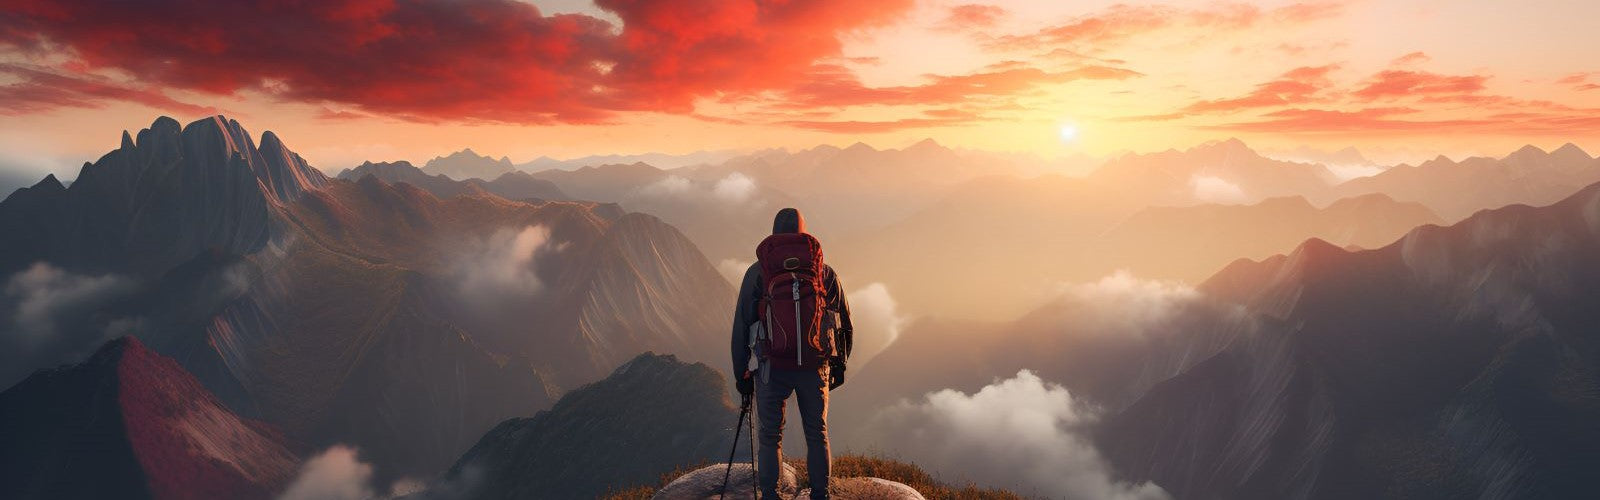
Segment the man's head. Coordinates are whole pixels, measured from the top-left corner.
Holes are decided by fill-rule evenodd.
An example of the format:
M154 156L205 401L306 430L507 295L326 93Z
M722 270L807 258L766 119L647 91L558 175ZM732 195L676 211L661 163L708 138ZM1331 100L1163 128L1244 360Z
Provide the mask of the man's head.
M805 233L805 223L803 218L798 210L794 208L784 208L777 212L774 220L773 229L773 234L798 233Z

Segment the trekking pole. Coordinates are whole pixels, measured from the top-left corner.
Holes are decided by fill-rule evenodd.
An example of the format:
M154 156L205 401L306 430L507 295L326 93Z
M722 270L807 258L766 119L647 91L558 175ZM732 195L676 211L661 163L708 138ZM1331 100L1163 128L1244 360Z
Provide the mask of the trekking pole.
M750 450L750 455L752 467L752 500L760 500L759 487L759 472L757 456L756 435L756 429L755 422L756 414L752 411L750 416L747 420L750 429L748 438ZM752 397L747 396L745 406L749 408Z
M725 498L727 493L727 487L731 474L731 470L737 449L739 436L744 427L745 418L749 415L751 406L749 396L744 396L741 405L741 411L739 417L733 442L727 462L724 479L719 490L720 495Z

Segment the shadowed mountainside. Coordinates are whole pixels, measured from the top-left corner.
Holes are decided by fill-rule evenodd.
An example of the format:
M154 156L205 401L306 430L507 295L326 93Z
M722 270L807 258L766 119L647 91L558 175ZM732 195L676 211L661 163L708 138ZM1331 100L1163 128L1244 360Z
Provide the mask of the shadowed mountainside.
M1290 255L1235 263L1205 284L1207 293L1243 303L1270 325L1149 391L1143 398L1107 422L1098 441L1119 470L1136 479L1150 479L1181 498L1572 498L1586 496L1600 441L1600 342L1594 327L1600 320L1593 305L1600 295L1600 185L1595 184L1549 207L1514 206L1482 212L1452 227L1422 226L1394 244L1376 250L1346 251L1318 240L1308 241Z
M267 499L296 473L297 460L276 430L260 422L237 417L172 360L148 351L136 339L124 337L107 343L82 364L39 372L0 395L0 496L16 499L40 498Z
M532 417L508 420L495 427L462 456L446 476L432 486L433 494L445 493L473 499L528 498L596 498L610 489L654 484L662 475L686 464L696 464L725 459L733 437L730 431L739 413L729 400L724 375L704 365L680 362L674 357L646 353L617 368L609 377L565 395L553 408Z

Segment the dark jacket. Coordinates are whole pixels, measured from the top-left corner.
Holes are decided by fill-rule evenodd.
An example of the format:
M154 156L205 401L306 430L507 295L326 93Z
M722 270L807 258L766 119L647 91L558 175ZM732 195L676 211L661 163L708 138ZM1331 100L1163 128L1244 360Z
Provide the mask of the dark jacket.
M737 299L731 336L731 346L734 376L742 374L748 365L751 354L749 350L749 334L751 325L759 321L758 306L765 288L759 262L751 265L744 275ZM836 341L842 355L848 358L853 342L853 329L846 297L836 274L831 267L825 265L822 278L825 289L826 308L838 312L839 318Z

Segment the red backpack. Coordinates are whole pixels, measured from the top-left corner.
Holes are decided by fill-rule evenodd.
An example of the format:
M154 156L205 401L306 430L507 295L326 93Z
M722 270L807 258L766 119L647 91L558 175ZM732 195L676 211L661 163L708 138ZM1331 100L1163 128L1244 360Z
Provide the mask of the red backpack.
M812 235L801 233L783 233L769 236L757 246L757 256L765 287L758 311L765 325L764 356L774 367L785 369L814 368L822 365L833 353L832 325L826 325L826 301L823 275L825 268L820 244Z

